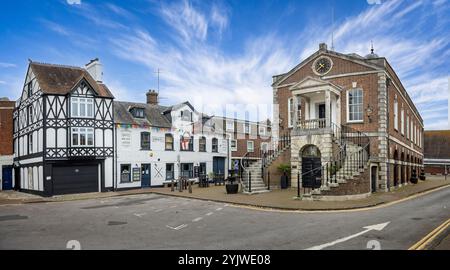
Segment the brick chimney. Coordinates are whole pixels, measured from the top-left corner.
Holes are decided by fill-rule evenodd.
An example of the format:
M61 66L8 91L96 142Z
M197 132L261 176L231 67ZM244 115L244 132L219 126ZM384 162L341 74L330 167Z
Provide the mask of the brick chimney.
M92 60L87 64L85 65L86 69L88 72L93 78L95 80L98 82L102 82L103 72L103 66L100 62L98 58L96 58Z
M146 94L147 100L147 104L156 105L158 105L158 93L154 90L149 90Z

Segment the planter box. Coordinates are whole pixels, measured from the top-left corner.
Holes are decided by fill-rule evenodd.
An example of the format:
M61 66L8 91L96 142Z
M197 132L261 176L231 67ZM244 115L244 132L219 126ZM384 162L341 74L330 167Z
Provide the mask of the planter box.
M227 194L237 194L239 189L239 184L226 184L226 188Z

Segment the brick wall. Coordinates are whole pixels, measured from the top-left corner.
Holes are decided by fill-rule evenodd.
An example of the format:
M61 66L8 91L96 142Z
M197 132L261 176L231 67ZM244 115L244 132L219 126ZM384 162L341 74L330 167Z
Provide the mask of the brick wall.
M13 110L15 103L14 101L0 101L0 155L13 155Z

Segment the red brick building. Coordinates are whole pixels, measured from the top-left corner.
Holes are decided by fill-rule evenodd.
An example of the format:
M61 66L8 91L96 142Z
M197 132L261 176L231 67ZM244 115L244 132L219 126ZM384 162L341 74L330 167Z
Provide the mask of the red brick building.
M13 113L15 102L5 98L0 98L0 180L1 184L0 187L2 190L6 189L10 189L13 187L12 180L13 150Z
M425 173L429 175L445 175L445 173L450 174L450 130L434 130L432 131L424 131L424 159Z
M335 199L358 198L367 196L376 191L389 191L396 187L407 183L416 176L423 163L423 120L397 75L386 58L377 56L373 51L365 57L355 54L344 54L328 50L326 44L321 44L317 51L288 72L273 77L274 120L272 128L274 141L283 134L290 134L291 179L301 178L300 185L305 197L315 197L319 199ZM292 181L292 186L297 186L296 181Z

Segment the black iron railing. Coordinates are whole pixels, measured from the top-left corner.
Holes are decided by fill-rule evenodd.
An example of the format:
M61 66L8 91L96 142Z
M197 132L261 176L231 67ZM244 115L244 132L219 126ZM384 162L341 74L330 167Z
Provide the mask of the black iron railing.
M359 172L359 170L365 169L365 167L370 158L370 138L362 132L347 126L342 126L340 127L332 123L331 127L333 131L334 142L339 145L340 149L333 155L331 159L321 166L305 172L299 173L297 177L298 187L297 193L300 197L300 188L303 189L303 194L313 193L316 190L334 185L338 185L340 180L344 180ZM308 178L308 186L303 185L303 179ZM353 151L349 150L354 147ZM300 186L300 182L302 183L301 187Z

